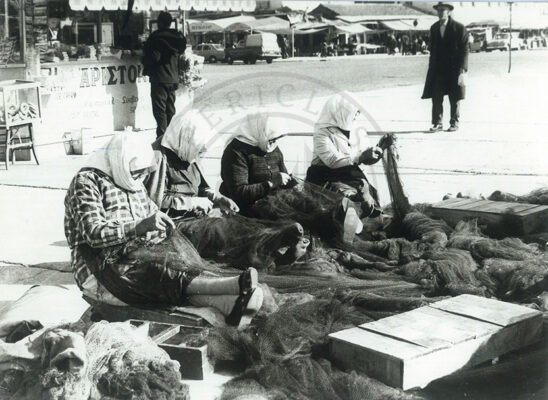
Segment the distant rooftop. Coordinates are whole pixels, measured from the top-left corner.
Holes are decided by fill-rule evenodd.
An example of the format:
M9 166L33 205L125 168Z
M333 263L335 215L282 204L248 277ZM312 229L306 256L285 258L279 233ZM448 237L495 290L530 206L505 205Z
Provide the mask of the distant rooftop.
M320 15L324 12L331 12L337 15L350 16L373 16L396 15L408 15L412 16L414 15L419 16L424 15L424 13L401 4L387 3L381 3L365 4L361 3L355 4L333 4L331 3L327 4L323 3L309 13L315 15Z

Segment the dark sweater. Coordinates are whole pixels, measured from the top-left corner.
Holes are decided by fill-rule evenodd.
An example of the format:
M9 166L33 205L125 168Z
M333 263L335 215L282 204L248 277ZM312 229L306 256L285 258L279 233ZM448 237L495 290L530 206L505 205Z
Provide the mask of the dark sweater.
M283 158L283 154L277 146L272 152L265 153L257 147L249 145L238 140L234 139L225 149L221 161L221 177L223 181L220 190L222 194L231 198L237 203L240 208L241 212L245 214L246 210L256 201L268 195L272 189L276 189L281 179L280 172L288 173Z
M142 61L144 66L144 74L150 76L150 82L157 83L175 84L179 82L179 78L178 74L179 68L179 56L186 50L186 40L181 33L173 29L165 29L153 32L145 43L144 48Z

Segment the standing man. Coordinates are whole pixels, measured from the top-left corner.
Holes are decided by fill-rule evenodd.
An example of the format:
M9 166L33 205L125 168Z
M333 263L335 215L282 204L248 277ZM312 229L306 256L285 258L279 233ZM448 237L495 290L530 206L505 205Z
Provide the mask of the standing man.
M157 21L158 29L152 33L144 45L142 62L144 67L143 74L150 77L152 108L153 114L157 124L156 134L158 138L164 133L175 112L175 93L178 87L179 79L179 56L184 53L186 46L186 40L182 33L170 28L173 19L170 13L166 12L161 12L158 17Z
M440 2L434 6L438 13L439 21L433 24L430 29L431 46L430 51L429 66L422 98L432 98L432 126L429 132L436 132L443 129L442 121L443 115L443 99L445 95L449 96L451 115L449 132L457 131L459 122L459 103L465 96L464 75L468 67L468 33L462 24L452 19L450 15L454 7L449 3Z

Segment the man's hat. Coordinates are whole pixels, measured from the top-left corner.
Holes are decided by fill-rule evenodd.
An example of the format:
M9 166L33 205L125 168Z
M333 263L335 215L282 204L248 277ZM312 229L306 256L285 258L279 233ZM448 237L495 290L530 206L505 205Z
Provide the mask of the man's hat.
M437 4L432 7L437 10L443 8L445 8L449 10L453 10L454 8L454 6L452 4L444 2L438 2Z

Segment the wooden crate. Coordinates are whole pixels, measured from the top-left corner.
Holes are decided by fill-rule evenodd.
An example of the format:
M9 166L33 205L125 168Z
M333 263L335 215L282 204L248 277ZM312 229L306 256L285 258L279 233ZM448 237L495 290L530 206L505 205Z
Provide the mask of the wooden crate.
M166 351L172 359L179 362L181 375L185 379L203 380L209 373L213 372L213 368L207 356L207 344L203 343L192 343L188 341L197 335L207 337L207 328L192 326L153 322L140 320L130 320L130 323L135 326L141 326L144 324L148 326L148 334L157 345Z
M203 318L192 314L183 313L177 310L173 310L169 308L162 308L123 306L115 306L108 304L99 302L84 295L84 299L92 306L95 319L103 319L109 322L119 322L129 320L140 320L149 321L172 324L178 324L192 326L204 326L208 324Z
M471 295L461 295L404 313L331 334L331 353L333 361L345 369L353 369L367 374L391 386L406 390L415 387L424 387L432 381L455 372L461 369L473 366L519 348L532 344L542 337L542 313L526 307Z
M455 198L440 202L431 206L426 212L431 217L445 220L445 221L454 227L459 221L477 218L480 224L485 224L489 229L497 231L504 231L511 234L521 235L533 233L548 227L548 206L522 203L504 202L500 202L485 200Z

